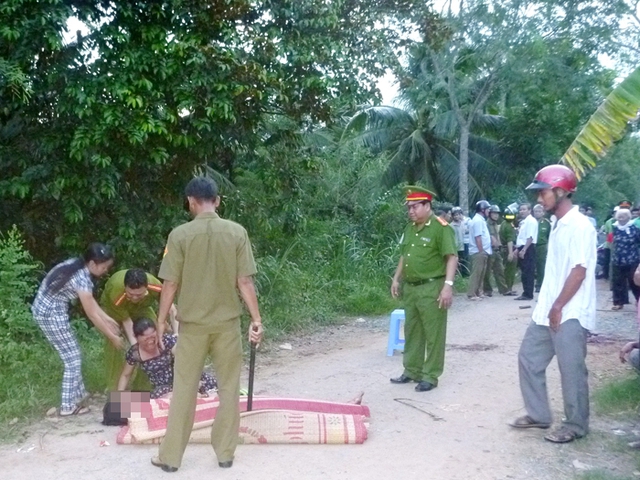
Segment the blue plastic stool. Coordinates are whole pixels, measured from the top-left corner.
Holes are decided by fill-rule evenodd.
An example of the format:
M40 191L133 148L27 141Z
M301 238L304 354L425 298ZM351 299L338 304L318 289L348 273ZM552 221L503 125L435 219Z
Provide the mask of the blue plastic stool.
M390 318L388 342L387 352L387 356L393 356L395 350L403 351L404 349L405 340L400 338L400 332L401 326L405 319L405 313L403 309L396 309L391 314Z

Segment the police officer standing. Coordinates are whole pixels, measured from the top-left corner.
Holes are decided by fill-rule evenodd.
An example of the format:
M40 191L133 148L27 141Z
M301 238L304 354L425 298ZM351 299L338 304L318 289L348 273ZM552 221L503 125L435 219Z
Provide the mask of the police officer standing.
M504 268L501 253L501 243L499 235L500 222L499 224L500 210L499 205L492 205L489 209L489 215L486 223L488 228L491 241L492 252L487 261L487 265L485 273L483 290L485 295L491 297L493 293L490 278L493 273L497 289L501 295L506 295L509 291L506 286L505 281Z
M251 317L248 340L258 344L262 338L262 324L253 279L256 269L250 243L245 228L231 221L222 219L215 213L220 201L214 181L204 177L196 177L189 182L185 190L190 212L196 218L176 228L170 233L165 254L159 273L164 282L160 300L157 335L161 339L165 329L168 314L175 295L179 291L177 308L180 319L180 330L175 353L173 396L171 400L166 434L159 448L159 455L151 459L152 464L170 472L176 471L180 465L193 425L198 387L206 356L210 355L218 382L219 405L211 433L211 442L221 468L231 468L238 439L239 417L239 385L242 362L242 347L240 327L241 306L238 291Z
M517 236L515 222L517 211L517 204L512 204L505 209L504 220L501 224L499 229L499 233L501 244L501 252L503 260L505 279L505 284L508 291L504 295L513 296L517 295L513 290L513 286L517 269L517 255L515 249L515 244Z
M399 377L390 379L391 383L400 384L414 381L419 383L414 389L419 392L428 391L436 387L444 366L447 317L447 310L452 303L453 283L457 266L457 251L453 228L445 221L433 214L431 204L434 195L423 187L408 186L406 190L406 204L411 222L406 227L400 243L401 256L392 281L391 293L394 298L399 297L401 279L403 283L403 297L405 313L405 346L403 359L404 371Z
M551 223L544 215L544 210L541 204L536 204L533 209L533 216L538 222L538 233L536 245L536 271L535 292L539 292L543 282L545 270L545 264L547 256L547 249L549 237L551 229Z

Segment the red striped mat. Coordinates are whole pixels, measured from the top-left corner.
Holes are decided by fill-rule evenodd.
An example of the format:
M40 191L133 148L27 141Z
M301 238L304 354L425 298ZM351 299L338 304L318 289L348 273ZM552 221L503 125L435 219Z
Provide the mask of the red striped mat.
M313 400L264 397L253 397L253 412L246 412L246 397L242 397L240 403L242 413L239 434L241 443L326 443L362 443L367 439L368 420L370 413L368 407L360 405ZM122 427L116 441L121 444L156 443L165 435L170 400L160 399L150 401L150 412L145 412L145 418L129 418L129 426ZM218 398L210 398L198 399L191 442L209 442L210 427L213 423L218 405Z

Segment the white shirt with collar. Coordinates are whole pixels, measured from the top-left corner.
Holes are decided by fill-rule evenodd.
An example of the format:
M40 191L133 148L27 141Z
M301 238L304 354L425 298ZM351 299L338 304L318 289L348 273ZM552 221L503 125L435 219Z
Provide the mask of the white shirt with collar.
M538 233L538 221L530 214L519 224L519 231L516 242L516 246L520 247L526 245L528 237L532 237L532 243L536 245Z
M553 304L561 292L567 278L574 267L581 266L586 268L586 276L577 292L562 309L562 317L561 322L571 319L578 319L584 329L594 330L596 322L596 288L595 281L596 251L596 232L588 218L579 212L578 207L576 205L558 221L555 216L551 218L552 226L549 240L544 279L535 309L532 315L533 320L537 325L549 326L548 314Z
M481 236L481 242L483 251L490 255L492 254L491 240L486 220L480 213L476 213L473 218L469 223L469 255L477 254L479 251L475 240L477 236Z

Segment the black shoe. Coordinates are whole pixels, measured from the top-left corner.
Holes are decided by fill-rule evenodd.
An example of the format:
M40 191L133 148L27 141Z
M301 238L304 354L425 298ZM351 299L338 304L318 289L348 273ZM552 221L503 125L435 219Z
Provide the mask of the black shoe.
M175 472L179 469L177 467L173 467L168 465L161 462L158 456L151 458L151 464L155 466L161 468L163 471L171 473Z
M484 296L488 297L492 297L492 292L484 292Z
M534 291L535 293L539 293L540 291L540 287L536 287Z
M231 468L233 464L233 460L228 460L230 461L220 462L218 464L221 469L222 468Z
M528 297L523 295L519 295L521 296L515 298L514 300L521 301L530 301L534 299L532 297Z
M505 296L517 296L517 293L513 291L509 291L503 294Z
M437 387L436 386L436 385L426 381L421 381L416 385L415 390L418 392L422 392L429 391Z
M396 384L403 384L408 383L414 381L413 379L403 374L400 376L395 378L391 378L389 382Z

